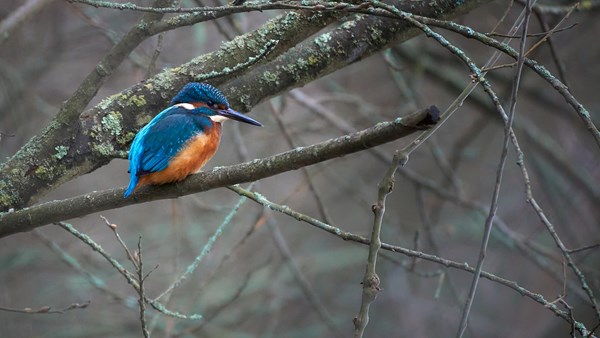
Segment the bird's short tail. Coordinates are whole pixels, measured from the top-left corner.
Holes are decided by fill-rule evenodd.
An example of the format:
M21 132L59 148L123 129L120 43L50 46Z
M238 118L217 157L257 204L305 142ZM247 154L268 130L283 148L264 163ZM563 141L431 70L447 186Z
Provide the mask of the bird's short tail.
M128 186L125 192L124 193L124 197L127 198L134 192L138 182L138 177L135 175L131 175L130 181Z

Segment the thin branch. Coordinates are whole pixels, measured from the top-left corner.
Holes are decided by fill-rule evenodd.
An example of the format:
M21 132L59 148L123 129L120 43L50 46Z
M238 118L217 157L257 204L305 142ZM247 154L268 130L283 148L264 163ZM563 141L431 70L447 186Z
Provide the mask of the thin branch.
M580 5L576 4L571 7L571 8L553 28L544 34L544 36L532 46L530 47L524 55L525 58L527 56L540 45L546 41L549 38L556 32L558 31L558 27L561 26L564 21L568 18L569 18L572 13L572 12Z
M49 306L43 306L39 308L35 309L29 307L18 309L19 308L0 307L0 311L11 312L26 314L62 314L65 312L76 309L83 309L88 307L91 303L91 301L87 301L83 303L73 303L65 308L56 310Z
M561 276L558 276L548 263L546 258L550 258L547 252L541 251L524 239L522 235L517 234L513 231L500 219L496 217L495 221L497 229L504 235L511 245L515 245L520 250L535 264L553 278L562 283ZM461 206L475 210L484 216L488 213L486 207L482 204L473 202L440 188L434 183L414 173L405 167L400 172L403 176L420 186L430 191L441 198L449 200ZM324 107L305 96L299 96L297 99L300 104L304 104L312 111L331 122L336 128L345 132L350 132L354 129L347 125ZM589 301L586 294L579 286L574 283L569 283L570 291L585 301ZM382 162L389 163L388 156L376 148L372 148L369 152ZM299 91L293 91L292 94L299 93ZM482 102L482 98L475 102ZM526 130L529 130L530 126L526 126ZM590 186L584 184L583 188ZM541 253L545 257L539 257ZM485 106L486 110L490 107Z
M150 61L148 67L145 78L148 78L154 75L156 71L156 62L161 52L164 35L164 33L159 33L158 36L156 46Z
M475 295L486 255L489 239L498 207L498 202L505 164L508 154L508 149L511 138L512 126L516 109L517 98L525 57L526 39L531 11L532 1L528 0L527 4L522 32L518 62L513 84L509 106L510 108L504 130L504 138L500 162L497 169L496 180L488 215L484 227L484 232L475 272L467 299L465 305L458 330L457 337L462 337L466 330L471 307L474 301Z
M222 234L225 229L231 222L231 221L241 207L247 199L243 197L238 200L238 201L213 234L208 240L194 260L187 268L185 272L178 278L165 290L153 300L158 300L171 292L180 285L191 275L192 275L202 261L212 249L213 246L216 241ZM251 188L253 184L251 184L249 188Z
M532 194L531 185L525 168L521 161L519 161L523 172L525 181L527 198L527 202L530 203L542 223L546 228L552 237L556 245L562 254L568 265L572 270L580 282L581 286L588 296L593 308L595 312L596 317L600 322L600 307L591 287L589 286L583 273L576 265L568 250L556 232L554 227L541 208ZM522 159L522 152L518 156Z
M278 225L273 219L272 215L267 215L267 224L273 239L280 253L290 268L300 288L311 305L325 324L330 330L334 337L345 337L333 320L331 315L314 290L304 275L298 264L294 258L284 237L280 230Z
M600 243L597 243L590 245L579 248L568 250L568 253L577 253L588 250L595 249L600 247Z
M229 189L254 201L270 209L287 215L297 220L311 225L321 230L325 231L346 241L351 241L368 246L371 242L368 238L349 232L322 222L305 214L300 213L285 205L281 205L271 202L259 193L246 190L238 186L230 186ZM566 312L560 310L553 304L545 299L541 294L535 293L519 285L514 281L505 279L488 272L482 271L480 276L493 282L501 284L534 301L569 323L571 323L571 319ZM385 243L381 243L381 248L393 252L443 265L443 266L454 269L462 270L470 273L474 273L475 269L466 263L462 263L450 260L437 256ZM577 322L573 322L576 329L584 336L590 333L583 323Z
M506 115L502 106L497 96L491 87L488 81L481 77L481 70L474 64L458 49L438 34L431 31L427 26L423 27L416 26L420 28L429 36L435 38L438 42L458 56L469 66L474 74L478 74L477 79L482 85L485 91L494 103L499 113L507 122L510 138L518 152L519 159L518 164L521 166L526 183L528 187L528 177L527 172L523 164L523 156L521 152L515 135L508 123L510 117ZM591 289L587 283L583 274L574 263L570 257L569 253L556 233L553 226L547 218L531 194L530 188L527 188L527 200L532 206L538 215L543 224L546 226L569 265L577 276L583 288L587 294L592 304L598 318L600 319L600 309ZM591 120L588 112L578 102L576 109L586 124L597 142L600 147L600 133ZM573 97L573 101L567 100L571 105L577 102L567 88L556 78L548 74L540 74L547 80L551 80L557 90L566 97ZM525 58L523 53L517 53L516 57L525 64L532 61ZM471 37L480 33L474 33L472 29L468 32L461 32L462 28L456 31ZM440 23L439 20L434 20L426 18L420 18L426 21ZM458 26L454 25L447 25L447 22L442 22L441 25L455 28ZM389 11L398 12L393 7ZM398 13L398 15L406 16L407 14ZM385 8L388 5L379 5ZM504 47L495 47L499 49ZM526 10L530 9L529 5Z
M102 247L87 235L74 228L71 224L63 222L56 222L55 224L67 231L87 245L93 250L97 252L111 264L126 280L137 292L139 285L134 274L133 274L126 269L116 260L106 253ZM164 314L178 319L197 320L202 319L202 315L197 314L185 315L168 309L162 304L154 300L144 297L145 301L151 305L156 310Z
M571 5L544 5L540 4L535 6L536 10L540 11L540 12L545 14L562 15L570 10ZM597 11L600 7L600 1L596 0L589 0L587 1L582 1L582 6L579 6L578 11L583 12L590 12ZM521 3L525 3L525 0L517 0Z
M99 30L107 39L112 45L118 44L121 39L121 34L117 33L109 24L105 22L93 12L89 11L85 11L81 8L72 4L69 8L74 11L77 16L81 17L81 19L89 25ZM143 58L136 50L132 50L128 56L128 60L136 66L140 68L145 68L145 63Z
M139 269L138 263L138 259L136 259L122 239L117 230L118 227L117 224L111 223L107 220L104 216L100 215L100 218L103 219L108 228L111 230L117 239L121 246L125 251L129 260L131 261L134 266L136 270Z
M525 58L525 64L556 89L559 94L561 94L567 102L576 112L594 139L598 147L600 147L600 132L591 119L591 114L572 94L567 86L554 76L543 66L531 59ZM476 39L482 43L491 46L516 59L518 58L518 52L505 43L500 42L481 33L477 32L469 27L450 22L423 17L416 17L419 21L429 25L446 29L462 35L468 38ZM486 64L484 68L490 66Z
M531 33L527 34L527 37L543 37L542 41L543 40L548 39L550 36L552 34L565 31L573 28L579 24L580 23L575 23L563 28L557 29L558 25L553 29L552 30L548 28L543 32L535 33ZM519 38L522 36L520 35L511 35L496 33L484 33L488 36L495 37L502 37Z
M555 26L542 35L542 38L534 44L526 51L525 56L526 57L539 47L542 43L548 40L554 33L558 31L558 27L562 25L562 24L572 13L578 6L578 4L574 4L571 8ZM489 71L504 68L509 68L517 65L517 61L509 64L503 64L490 67L484 69L485 71ZM487 34L485 35L492 36Z
M380 290L380 279L376 272L376 266L378 253L381 247L381 228L385 211L385 205L387 196L393 191L395 179L394 176L399 165L404 157L400 151L396 151L391 164L378 186L378 197L376 203L371 207L374 214L374 222L372 230L366 269L363 280L362 299L359 313L353 320L355 328L354 337L359 338L363 337L364 332L369 321L369 310L370 306L375 300Z
M328 223L333 224L329 216L324 203L320 195L317 190L316 186L312 177L307 167L302 167L301 169L302 173L306 180L309 189L314 199L322 219ZM274 116L276 121L286 140L290 148L297 148L297 145L292 136L291 133L283 121L283 117L281 112L277 109L273 103L273 99L269 101L269 106Z
M424 18L400 10L394 7L384 4L378 3L373 5L393 14L402 19L406 20L419 29L427 36L432 38L440 44L458 57L469 67L472 72L473 80L471 84L467 86L442 114L442 117L437 125L430 129L424 132L407 147L403 149L404 155L403 164L407 162L411 153L433 134L436 130L442 126L463 103L466 99L476 87L479 82L485 87L487 82L484 77L486 73L481 71L462 50L449 43L449 41L439 34L431 30L427 25L427 20L423 20ZM494 64L499 59L501 54L499 51L495 51L489 59L485 63L484 67L488 67ZM509 31L511 33L517 30L522 23L524 13L521 13ZM506 38L503 42L508 43L512 38Z
M139 308L139 312L141 327L143 334L144 338L149 338L150 335L147 326L146 320L145 299L144 282L148 275L144 276L143 266L142 247L141 243L142 239L141 234L138 238L137 250L135 256L137 261L136 266L137 279L139 286L137 290L139 296L138 300Z
M60 260L81 275L93 286L100 291L108 296L113 300L126 304L127 302L125 298L108 287L107 288L106 282L97 276L84 269L76 258L71 255L55 242L49 238L40 231L36 230L31 232L45 245L60 258Z
M567 87L572 88L569 83L566 76L567 71L565 66L558 54L558 50L554 42L554 37L548 37L548 46L557 69L559 77L561 80ZM546 19L545 14L541 12L538 8L534 6L533 11L537 18L543 30L548 31L551 29Z
M430 191L439 197L456 203L461 206L477 211L483 216L487 215L487 209L483 204L472 202L461 196L457 196L445 190L439 188L436 184L417 175L406 168L402 168L400 172L403 176L412 181L419 186L424 188ZM500 219L496 217L495 221L497 229L504 235L511 245L515 245L520 250L538 266L556 280L561 281L560 277L555 272L544 257L540 257L534 252L532 252L531 243L525 241L523 237L515 233ZM348 125L342 120L337 118L333 112L331 112L324 107L307 96L296 90L291 93L297 96L298 103L305 105L313 112L326 119L338 129L347 132L352 132L353 128ZM579 287L573 283L569 283L569 290L585 301L587 300L586 295ZM375 157L383 162L389 163L388 156L377 148L369 150ZM548 255L543 251L544 256Z
M535 148L536 153L540 154L548 161L568 180L580 191L586 194L591 201L600 201L600 189L595 185L592 177L585 169L575 163L568 155L563 146L553 139L551 135L546 135L537 124L533 122L524 115L514 122L513 130L518 133L523 133L527 139ZM440 71L434 61L412 49L400 48L393 49L403 58L424 68L426 73L438 83L445 85L452 91L461 90L463 86L459 73L447 70ZM466 148L470 143L475 141L478 135L485 131L486 125L491 122L502 122L501 118L490 119L483 115L468 131L463 133L454 145L455 151L450 160L451 166L456 167L462 150ZM498 117L497 112L484 93L480 92L473 92L470 97L470 102L478 107L477 111L492 114L491 117ZM538 87L528 89L528 96L534 95ZM539 97L536 103L542 105L549 102ZM521 92L527 89L522 86Z

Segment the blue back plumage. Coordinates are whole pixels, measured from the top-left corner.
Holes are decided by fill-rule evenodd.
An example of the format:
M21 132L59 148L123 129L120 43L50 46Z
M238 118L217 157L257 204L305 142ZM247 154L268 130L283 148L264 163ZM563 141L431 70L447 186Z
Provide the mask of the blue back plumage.
M161 112L139 131L132 143L129 154L129 162L130 182L124 196L129 197L136 186L141 175L160 171L166 169L170 161L183 147L185 143L195 135L202 132L213 125L209 117L213 112L205 107L190 109L176 105L182 103L199 102L229 106L227 100L219 90L212 86L204 83L188 83L171 101L172 106Z

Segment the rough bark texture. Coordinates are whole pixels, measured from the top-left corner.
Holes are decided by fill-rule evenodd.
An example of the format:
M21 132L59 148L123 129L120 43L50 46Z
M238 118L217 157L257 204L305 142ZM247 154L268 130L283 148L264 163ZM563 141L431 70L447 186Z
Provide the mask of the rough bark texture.
M169 100L182 85L190 81L207 81L221 88L234 107L247 112L260 101L311 81L380 51L393 42L405 40L418 33L403 21L367 16L359 16L342 24L332 31L293 47L332 22L340 14L300 12L290 12L268 22L256 31L244 35L224 44L218 51L200 56L181 66L166 70L146 81L105 99L101 103L77 116L62 113L36 137L31 140L16 154L0 166L0 210L19 209L32 204L46 192L69 180L94 170L116 158L123 158L137 130L165 107ZM434 17L453 17L467 12L489 0L474 0L462 2L443 1L410 3L413 12Z
M395 140L436 124L439 119L439 110L434 106L389 122L383 122L365 130L306 147L301 147L273 156L236 165L218 168L194 175L180 183L156 187L151 186L140 190L127 200L123 198L123 187L100 192L94 192L65 200L49 202L12 212L0 214L0 238L19 232L28 231L43 225L85 215L91 213L160 199L171 198L235 184L253 181L335 158L366 149Z

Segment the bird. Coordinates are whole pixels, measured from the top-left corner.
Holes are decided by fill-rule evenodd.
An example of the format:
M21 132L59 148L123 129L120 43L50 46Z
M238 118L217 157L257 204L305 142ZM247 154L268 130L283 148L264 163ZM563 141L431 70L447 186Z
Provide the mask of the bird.
M219 145L221 133L221 124L228 119L235 120L257 126L262 126L261 123L230 108L229 104L225 96L215 87L207 83L192 82L185 85L174 97L170 102L170 106L157 115L137 133L132 142L128 156L130 181L128 186L124 193L124 198L128 198L140 187L146 185L159 185L181 181L190 175L199 171L215 154Z

